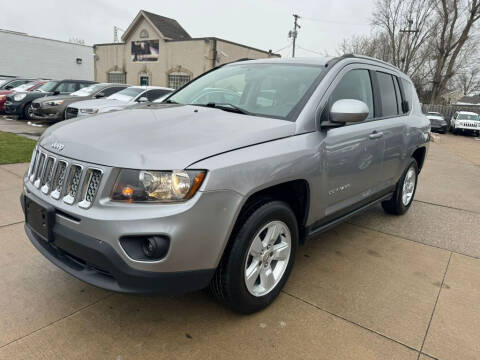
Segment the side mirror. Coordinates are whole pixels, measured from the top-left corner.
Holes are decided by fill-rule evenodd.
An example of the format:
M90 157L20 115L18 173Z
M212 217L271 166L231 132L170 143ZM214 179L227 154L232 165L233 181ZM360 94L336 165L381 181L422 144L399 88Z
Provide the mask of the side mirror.
M147 102L149 101L148 98L143 96L144 97L140 97L138 100L138 102L143 103L143 102Z
M53 92L53 95L59 95L60 93L60 91L56 90Z
M330 112L330 120L336 123L359 122L364 121L367 117L369 113L369 109L367 105L363 102L358 100L352 99L342 99L335 102L332 106Z
M14 86L8 85L6 87L5 85L5 90L11 90L13 87Z
M102 92L101 92L97 94L96 93L95 98L101 98L105 97L105 94Z

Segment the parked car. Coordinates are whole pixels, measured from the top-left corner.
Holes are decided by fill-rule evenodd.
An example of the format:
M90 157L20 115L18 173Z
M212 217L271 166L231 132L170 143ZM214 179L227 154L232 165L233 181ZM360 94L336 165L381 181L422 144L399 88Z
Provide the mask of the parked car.
M454 134L462 134L466 133L471 134L478 136L480 135L480 121L478 113L463 111L458 111L452 116L450 130Z
M42 81L34 81L20 85L10 90L0 90L0 113L4 113L4 103L5 105L7 95L17 92L21 92L32 91L44 84L46 81L40 80Z
M447 132L448 128L448 124L444 117L441 113L435 112L429 112L425 114L428 119L430 120L431 126L431 131L445 134Z
M91 99L97 99L107 97L130 86L125 84L101 83L90 85L68 95L48 96L37 99L32 102L33 113L31 115L32 119L43 121L57 122L65 119L66 109L69 104Z
M35 89L35 91L11 94L7 96L6 102L4 107L7 114L12 115L17 115L21 118L32 120L33 111L32 102L36 99L47 96L54 95L67 95L80 89L95 83L94 81L80 80L52 80Z
M163 87L149 86L131 86L104 99L99 99L84 101L72 104L67 107L65 116L67 119L76 117L89 116L101 113L125 109L126 107L140 103L152 101L172 91L173 89Z
M170 91L169 91L160 97L150 102L141 102L132 104L127 106L123 109L119 109L122 110L134 109L149 108L155 108L157 107L164 102L165 98L166 100L174 90L175 89L170 89Z
M0 79L0 90L10 90L16 87L21 85L32 81L33 79L13 78L7 78L5 79Z
M250 313L266 307L278 296L291 271L298 246L372 205L381 203L387 213L403 215L411 206L429 142L430 124L422 112L414 86L408 76L389 64L372 58L349 55L337 58L293 59L266 59L226 64L202 75L154 106L102 114L79 121L66 121L48 128L41 137L24 180L22 203L26 219L25 230L33 245L48 259L62 269L85 282L110 290L132 293L180 293L209 287L215 296L234 310L243 313ZM207 88L223 88L227 94L233 89L243 95L234 103L190 103ZM266 89L272 96L272 102L258 101Z

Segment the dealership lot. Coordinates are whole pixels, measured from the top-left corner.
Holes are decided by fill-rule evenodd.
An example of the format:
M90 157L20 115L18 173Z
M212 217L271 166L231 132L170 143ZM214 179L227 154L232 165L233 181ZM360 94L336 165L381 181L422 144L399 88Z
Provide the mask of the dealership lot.
M0 256L0 359L104 358L109 359L257 358L354 359L477 359L480 352L480 207L480 177L480 142L471 137L440 135L438 143L432 143L420 180L415 202L409 212L401 218L386 215L377 207L326 233L300 249L292 275L279 299L265 311L249 316L239 316L218 305L204 291L179 297L135 296L115 294L89 286L71 277L51 264L33 248L23 232L23 216L18 199L21 189L21 177L28 164L0 165L0 239L3 247ZM25 124L0 119L0 130L17 125L19 133L29 132ZM44 129L31 128L37 135Z

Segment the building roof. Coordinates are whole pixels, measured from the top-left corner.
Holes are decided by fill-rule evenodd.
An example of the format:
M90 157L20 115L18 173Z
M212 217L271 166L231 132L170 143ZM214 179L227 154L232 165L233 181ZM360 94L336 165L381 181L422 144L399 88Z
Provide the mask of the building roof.
M186 31L176 20L156 14L142 10L142 11L159 31L167 38L174 40L184 40L191 39L190 35Z
M469 104L476 105L480 104L480 95L476 95L472 96L464 96L457 101L457 104Z

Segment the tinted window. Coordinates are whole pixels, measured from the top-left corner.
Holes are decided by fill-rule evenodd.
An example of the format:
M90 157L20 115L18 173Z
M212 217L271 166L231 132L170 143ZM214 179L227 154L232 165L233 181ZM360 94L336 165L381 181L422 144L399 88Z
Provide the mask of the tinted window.
M408 109L411 109L412 107L412 86L407 80L403 79L401 79L402 84L404 93L405 99L408 103Z
M393 76L394 81L394 85L396 94L397 108L397 112L398 114L402 114L403 113L402 108L402 99L400 90L398 82L398 78L395 76Z
M373 118L374 112L374 108L372 88L369 71L360 69L358 70L351 70L342 78L330 96L329 101L329 109L337 100L346 99L353 99L362 101L369 107L369 114L366 119Z
M70 82L64 82L60 84L59 85L55 90L61 93L69 93L73 92L77 90L76 83Z
M102 91L101 91L104 95L106 97L111 95L121 90L125 89L125 87L109 87L111 88L107 88Z
M396 95L393 79L391 75L381 72L377 72L377 76L380 93L381 102L382 110L382 116L390 116L397 115L398 111Z
M150 101L152 101L172 91L162 89L158 89L156 90L152 90L148 91L144 94L141 96L145 96Z

